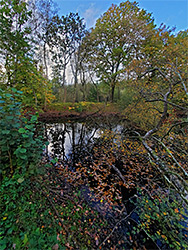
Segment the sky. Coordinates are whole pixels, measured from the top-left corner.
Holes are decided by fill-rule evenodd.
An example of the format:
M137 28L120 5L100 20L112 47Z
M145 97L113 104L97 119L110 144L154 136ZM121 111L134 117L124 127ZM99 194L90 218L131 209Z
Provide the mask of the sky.
M144 9L151 13L154 18L156 24L158 27L162 23L170 27L176 27L176 32L179 32L180 30L184 30L188 29L188 0L138 0L139 7ZM118 4L125 1L113 0L53 0L57 5L59 9L59 15L66 15L73 11L74 13L78 12L81 17L85 19L87 27L88 28L94 27L96 20L113 4Z

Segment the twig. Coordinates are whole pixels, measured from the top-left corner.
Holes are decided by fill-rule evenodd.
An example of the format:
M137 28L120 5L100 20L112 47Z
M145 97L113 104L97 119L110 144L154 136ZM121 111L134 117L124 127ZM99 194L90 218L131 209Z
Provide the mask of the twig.
M187 108L181 106L168 101L166 101L162 99L159 98L159 99L146 100L146 102L160 102L158 101L163 102L164 102L170 105L180 109L183 110L187 110Z
M177 188L177 183L179 183L179 179L178 181L176 177L176 180L174 182L169 179L166 174L169 173L169 170L160 159L153 151L148 145L142 138L140 138L145 148L151 156L156 162L157 163L156 165L158 169L159 169L161 173L162 171L163 176L170 186L172 186L184 201L187 205L188 203L188 202L187 198L183 195L181 190L179 190L178 186Z
M129 213L126 217L121 219L121 220L116 223L112 231L111 232L99 246L99 250L101 246L105 244L105 243L111 236L117 228L117 226L123 222L124 221L128 219L131 215L137 208L137 206L134 210Z
M169 64L171 65L173 70L175 73L176 74L178 75L180 79L184 90L187 96L188 96L188 90L186 84L185 84L181 75L178 71L179 70L176 71L171 63Z
M187 178L188 177L188 173L186 171L178 162L174 156L170 151L168 147L161 141L154 137L153 137L158 143L159 141L159 145L160 143L166 151L172 158L173 160L176 164L182 171L185 177Z
M166 92L166 94L162 97L164 97L163 101L164 100L163 112L159 121L155 128L152 129L147 132L143 138L145 139L143 140L145 140L150 137L150 136L158 131L162 125L167 116L168 107L167 103L168 105L167 101L168 97L172 91L172 85L170 84L168 92Z
M173 124L168 131L161 139L161 142L168 134L169 136L169 134L173 128L180 125L184 125L188 124L188 122L178 122L180 123Z

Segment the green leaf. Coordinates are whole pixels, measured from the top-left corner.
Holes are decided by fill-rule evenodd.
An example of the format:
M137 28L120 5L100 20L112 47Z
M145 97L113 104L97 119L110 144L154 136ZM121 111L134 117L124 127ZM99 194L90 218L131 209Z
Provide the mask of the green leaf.
M20 150L20 153L26 153L27 150L24 148L20 148L19 152Z
M54 159L50 161L52 162L50 163L55 164L57 162L56 159Z
M31 144L32 143L28 142L23 145L27 148L31 146Z
M17 92L16 88L12 88L10 89L14 92Z
M37 121L37 116L34 116L34 114L31 118L31 122L33 122Z
M25 138L29 138L29 135L27 134L22 134L22 137Z
M10 132L10 130L4 130L3 129L2 134L9 134Z
M24 93L21 91L17 91L17 93L22 94Z
M20 155L19 157L24 160L28 159L27 158L27 155Z
M24 178L22 177L17 180L19 184L20 183L21 184L24 180Z
M8 93L4 95L7 97L12 97L12 94Z
M1 250L5 250L6 248L6 244L2 244L4 245L1 245Z
M26 125L27 130L28 129L32 129L33 127L33 125Z
M21 128L17 131L20 133L25 133L27 131L23 128Z
M26 233L24 236L24 240L23 241L24 245L28 242L28 238Z

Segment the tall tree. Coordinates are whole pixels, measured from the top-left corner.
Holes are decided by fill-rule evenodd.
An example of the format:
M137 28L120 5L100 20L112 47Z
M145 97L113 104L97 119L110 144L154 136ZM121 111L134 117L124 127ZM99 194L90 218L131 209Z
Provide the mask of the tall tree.
M4 0L0 2L1 7L0 12L0 49L1 57L6 71L7 81L7 85L14 86L24 81L24 76L23 78L25 68L21 66L24 64L29 64L32 54L30 42L29 37L30 32L30 28L25 25L32 13L27 10L27 5L25 1L21 0L17 0L9 1Z
M77 89L78 81L78 77L81 69L81 65L84 58L83 57L81 51L81 44L83 39L86 34L86 27L83 21L83 19L81 19L77 13L75 15L74 13L73 25L75 28L76 35L74 41L73 39L73 44L74 52L71 56L70 64L73 77L73 81L75 92L75 101L78 101L78 93Z
M60 93L63 90L67 81L66 76L67 78L67 71L71 58L75 65L70 68L72 71L74 78L75 85L77 84L78 68L79 52L78 54L79 44L80 44L85 31L85 26L82 19L79 17L78 13L71 13L67 15L60 18L58 15L54 16L50 24L49 29L49 38L48 43L52 57L53 64L52 68L52 72L53 78L58 80L57 84L58 84L60 88ZM64 93L64 101L66 98L66 93ZM68 80L71 81L71 79Z
M71 57L76 50L83 36L84 25L82 20L77 13L70 13L69 15L60 17L56 15L57 16L54 16L50 24L49 28L50 36L48 42L49 45L51 49L52 57L55 67L55 68L59 67L60 72L62 72L62 81L61 85L64 86L66 82L66 72L67 66L70 61Z
M109 87L111 100L113 103L114 97L114 91L117 84L120 79L125 76L124 72L128 64L135 58L139 59L140 48L145 40L150 36L150 30L154 29L153 19L151 18L151 14L146 13L146 11L139 8L137 2L132 2L126 1L118 6L113 4L105 14L97 20L94 30L93 28L90 33L85 40L88 47L88 52L87 63L90 63L93 67L99 80Z
M34 59L34 55L36 52L35 48L36 46L32 32L32 26L30 26L32 17L32 13L29 9L27 2L23 0L14 0L12 1L5 0L1 1L0 18L0 55L4 74L1 75L1 87L11 86L23 91L24 93L24 100L25 104L43 104L50 100L52 96L50 91L51 88L49 83L44 77L44 72L37 66L37 62Z
M43 65L46 78L50 77L49 76L49 64L51 63L50 56L50 50L48 41L49 39L49 27L53 17L57 14L57 9L55 3L51 0L31 0L30 3L30 8L32 8L33 15L32 16L32 25L34 32L34 36L39 46L38 49L38 56L37 58L40 62Z

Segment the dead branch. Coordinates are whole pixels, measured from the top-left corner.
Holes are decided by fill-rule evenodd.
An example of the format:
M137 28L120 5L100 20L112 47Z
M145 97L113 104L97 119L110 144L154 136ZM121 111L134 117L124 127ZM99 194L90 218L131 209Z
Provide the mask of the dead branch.
M166 151L171 157L178 167L179 168L181 169L186 179L188 176L188 174L185 170L178 162L174 156L170 151L168 147L160 140L156 139L158 138L152 137L160 144L161 144Z
M180 123L173 124L168 131L161 139L161 141L167 136L168 136L172 129L177 126L184 125L188 124L188 122L178 122Z
M153 151L144 140L140 137L141 140L145 148L153 159L155 160L156 165L157 169L161 172L164 178L170 186L172 186L180 196L185 203L188 204L187 196L186 198L182 193L182 191L178 185L182 186L179 180L176 176L173 176L173 180L170 180L167 174L170 174L170 172L168 168ZM187 192L184 194L187 195ZM183 191L185 191L184 189Z
M119 225L124 221L126 221L137 208L137 206L134 210L129 213L126 217L121 219L121 220L117 222L111 232L105 239L106 240L102 240L104 241L99 245L99 250L101 246L104 245L107 240L111 237L114 232L118 227L118 225Z
M162 99L159 98L159 99L146 100L146 102L164 102L174 107L178 108L182 110L187 110L187 108L181 106L168 101L166 101Z
M126 183L126 181L124 177L121 173L119 169L112 164L112 167L118 175L123 182L125 185Z

